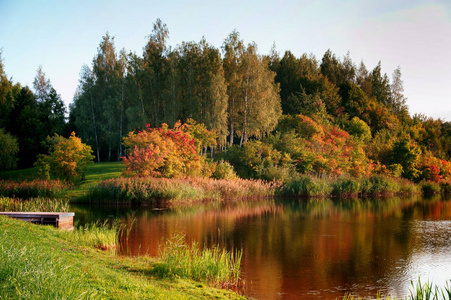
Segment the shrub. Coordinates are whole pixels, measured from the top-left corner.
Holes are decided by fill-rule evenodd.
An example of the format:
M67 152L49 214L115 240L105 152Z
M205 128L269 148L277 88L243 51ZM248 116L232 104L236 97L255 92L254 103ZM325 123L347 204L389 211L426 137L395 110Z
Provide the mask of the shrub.
M201 160L197 153L197 148L193 137L190 132L184 131L184 126L177 122L173 129L169 129L167 124L162 124L162 127L153 129L148 126L146 129L137 133L131 132L124 139L124 144L128 151L128 156L123 158L123 162L126 168L123 174L128 175L163 177L169 178L173 177L191 175L202 175L203 171L206 171Z
M380 175L372 175L369 180L370 180L371 184L371 188L370 193L375 194L387 194L395 193L399 192L400 188L400 187L396 181L392 178L388 176Z
M84 180L87 169L89 164L93 163L94 156L92 154L92 150L90 146L82 143L80 138L76 137L73 131L68 140L56 134L54 137L47 139L51 146L48 155L40 155L35 165L40 169L38 171L41 177L48 179L52 177L73 182L79 180Z
M319 177L314 177L307 175L302 175L297 179L287 183L282 191L282 194L293 196L298 196L321 197L325 197L329 195L332 191L332 187L327 180Z
M218 179L233 179L237 178L237 176L232 166L229 162L222 160L217 163L215 172L213 174L213 178Z
M360 189L360 183L354 179L352 178L344 177L340 177L332 183L332 193L333 195L342 196L349 196L353 195L355 196L359 193Z
M439 183L432 181L428 181L424 180L420 182L421 189L423 192L423 194L428 195L433 194L440 193L441 189L441 187Z

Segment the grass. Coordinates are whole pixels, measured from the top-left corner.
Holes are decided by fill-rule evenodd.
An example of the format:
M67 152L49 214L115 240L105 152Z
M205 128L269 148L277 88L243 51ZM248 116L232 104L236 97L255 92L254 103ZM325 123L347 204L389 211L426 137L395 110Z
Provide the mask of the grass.
M229 285L236 285L239 280L242 251L231 252L221 249L217 246L209 249L207 248L201 250L200 246L196 242L188 246L184 235L180 234L175 234L161 245L159 251L160 262L154 267L153 272L159 277L172 276L192 279L196 281L213 282L220 286Z
M412 280L411 283L410 295L400 299L413 300L451 300L451 289L447 283L445 287L440 288L428 282L422 285L420 278L416 284ZM360 297L356 297L350 294L347 294L341 299L346 300L350 300L367 299ZM388 300L396 300L396 297L384 296L378 293L376 299L379 300L385 299Z
M69 206L68 201L63 199L40 198L32 198L27 200L15 198L4 197L0 197L0 211L21 212L35 212L39 211L44 212L69 212Z
M103 250L115 250L119 242L118 238L124 228L117 221L110 225L106 222L103 223L98 222L90 224L83 226L76 226L75 230L69 231L60 230L56 233L64 238L68 239L77 243L85 246L92 247Z
M206 283L172 276L163 276L156 278L152 270L159 263L148 257L129 258L125 257L118 257L108 252L101 251L91 247L87 247L83 241L74 240L70 234L61 232L54 228L46 226L38 226L24 222L0 216L0 299L177 299L240 299L240 296L231 292L211 287Z

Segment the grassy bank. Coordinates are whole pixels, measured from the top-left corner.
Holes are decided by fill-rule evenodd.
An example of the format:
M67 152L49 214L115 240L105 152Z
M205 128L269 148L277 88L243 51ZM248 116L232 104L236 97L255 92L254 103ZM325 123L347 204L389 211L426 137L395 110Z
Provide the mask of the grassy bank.
M347 176L334 177L328 176L301 175L284 183L268 183L257 180L247 180L234 178L226 180L205 179L199 178L189 179L174 178L170 179L160 178L126 178L122 177L123 166L121 162L94 163L88 170L85 180L69 186L57 181L44 184L40 181L35 179L36 173L36 168L16 171L0 172L0 196L2 185L10 190L4 193L5 196L14 196L35 197L40 196L61 197L71 201L84 202L113 202L145 204L154 204L164 200L169 200L173 204L188 204L202 200L239 199L254 197L263 197L277 195L295 197L337 197L344 198L369 196L374 197L394 195L451 193L451 182L447 181L436 182L424 181L417 184L405 179L392 177L384 175L373 175L369 177L355 178Z
M38 226L0 216L0 286L0 298L11 299L148 299L239 299L238 295L228 291L210 287L205 281L195 281L187 277L160 271L164 268L164 261L157 262L151 258L145 257L132 258L122 257L87 246L85 242L78 240L74 240L72 234L62 232L48 226Z

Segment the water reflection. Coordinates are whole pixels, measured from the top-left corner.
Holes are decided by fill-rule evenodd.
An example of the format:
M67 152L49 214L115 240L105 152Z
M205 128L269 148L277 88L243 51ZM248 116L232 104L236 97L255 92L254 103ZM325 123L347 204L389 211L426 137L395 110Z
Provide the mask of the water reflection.
M430 279L435 283L444 285L451 276L447 270L451 270L451 202L436 198L424 200L418 197L408 198L393 198L378 200L352 200L344 201L322 200L275 200L256 202L223 203L214 205L164 210L158 210L111 207L73 207L81 223L106 218L120 218L127 222L135 221L128 240L124 240L120 248L123 255L157 255L160 241L176 232L185 232L188 241L196 241L205 246L219 244L229 249L243 249L242 271L246 284L243 291L246 295L259 299L315 299L319 297L326 299L334 299L348 293L363 296L375 296L377 291L399 297L407 294L411 280L416 280L420 274L423 281Z

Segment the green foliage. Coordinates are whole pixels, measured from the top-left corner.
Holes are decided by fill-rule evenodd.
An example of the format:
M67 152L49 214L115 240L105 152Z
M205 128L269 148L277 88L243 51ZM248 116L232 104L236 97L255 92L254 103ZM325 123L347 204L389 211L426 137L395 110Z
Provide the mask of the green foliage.
M51 147L48 155L40 155L36 164L39 168L40 174L45 178L53 177L73 182L84 179L89 165L94 158L91 147L81 142L81 139L75 136L75 132L72 133L68 140L60 136L56 135L48 140Z
M240 177L245 178L254 178L270 180L285 180L292 171L291 160L289 154L283 153L275 149L269 144L259 141L249 141L241 147L234 146L230 148L226 154L225 157L234 167Z
M282 194L292 196L297 196L320 197L326 197L330 195L333 189L329 182L329 180L325 178L309 176L310 175L302 175L297 179L293 180L287 183L281 191Z
M368 142L371 138L371 130L369 126L362 120L357 117L354 117L348 122L346 127L347 131L350 135L356 136L359 139L365 142Z
M218 179L233 179L237 178L237 176L232 166L229 162L222 160L220 161L219 161L213 174L213 178Z
M403 171L403 177L413 180L419 177L419 170L417 169L420 161L420 156L422 152L420 148L416 144L416 143L409 138L405 137L395 142L391 151L391 164L401 164Z
M8 170L16 168L17 164L17 155L19 151L19 146L16 138L9 134L4 131L4 129L0 128L0 171Z
M441 184L433 181L425 181L425 180L420 182L420 186L423 193L423 194L427 195L436 194L441 192Z
M355 179L347 177L340 177L332 183L332 194L338 196L356 196L360 191L360 182Z

